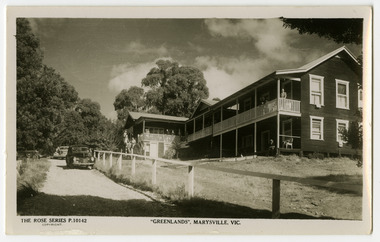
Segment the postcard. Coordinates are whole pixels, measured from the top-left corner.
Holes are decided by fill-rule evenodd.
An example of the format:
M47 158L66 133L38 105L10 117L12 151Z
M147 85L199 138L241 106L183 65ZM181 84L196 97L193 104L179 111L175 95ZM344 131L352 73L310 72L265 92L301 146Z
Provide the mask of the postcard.
M368 6L231 7L151 7L45 7L7 6L6 99L6 233L10 235L328 235L372 234L372 8Z

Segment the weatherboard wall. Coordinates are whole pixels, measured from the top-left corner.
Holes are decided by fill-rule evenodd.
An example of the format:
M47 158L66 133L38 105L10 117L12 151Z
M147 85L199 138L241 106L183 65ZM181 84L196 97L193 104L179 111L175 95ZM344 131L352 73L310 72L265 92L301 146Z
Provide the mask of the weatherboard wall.
M302 143L301 148L304 151L327 153L345 153L349 154L354 152L351 148L346 145L339 150L339 146L337 141L336 132L337 128L336 119L354 121L358 118L355 116L358 109L358 83L360 82L360 78L341 58L334 57L314 68L301 77L301 133L301 139ZM310 74L316 75L324 77L324 104L321 108L317 108L314 104L310 104ZM337 108L336 105L336 79L344 80L349 82L349 110ZM324 140L311 140L310 135L311 131L310 116L324 117Z

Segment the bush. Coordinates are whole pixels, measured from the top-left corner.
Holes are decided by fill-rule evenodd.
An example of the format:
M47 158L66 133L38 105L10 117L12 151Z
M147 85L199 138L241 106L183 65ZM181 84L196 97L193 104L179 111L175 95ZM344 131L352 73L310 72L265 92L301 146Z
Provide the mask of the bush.
M163 157L163 158L167 159L171 159L175 156L176 152L173 148L169 148L168 151L167 149Z
M46 174L50 167L50 163L45 159L37 160L31 159L23 160L18 170L19 174L17 178L17 195L18 203L26 198L34 196L39 193L39 189L41 188L43 184L46 179Z
M185 185L183 184L181 185L177 185L177 187L162 194L160 194L171 201L180 201L188 198L188 196L186 192Z

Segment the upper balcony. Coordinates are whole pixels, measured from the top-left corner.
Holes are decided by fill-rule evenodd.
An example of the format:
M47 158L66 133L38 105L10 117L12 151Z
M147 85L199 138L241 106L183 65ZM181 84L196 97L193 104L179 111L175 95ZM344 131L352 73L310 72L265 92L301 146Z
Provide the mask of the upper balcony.
M279 98L278 101L275 99L241 113L226 119L211 126L202 129L194 133L188 135L187 141L190 142L196 140L212 135L216 135L230 130L235 128L240 127L267 117L270 117L274 115L279 111L288 113L289 114L300 114L300 101L282 98Z

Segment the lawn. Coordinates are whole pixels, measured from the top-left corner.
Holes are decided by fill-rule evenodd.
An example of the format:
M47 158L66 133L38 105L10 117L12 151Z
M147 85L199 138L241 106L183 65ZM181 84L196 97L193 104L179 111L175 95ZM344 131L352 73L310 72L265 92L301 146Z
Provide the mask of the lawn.
M131 160L124 158L120 171L114 156L113 165L110 169L108 157L104 165L102 159L97 162L96 167L113 179L121 183L129 184L138 189L153 192L151 196L157 196L157 199L168 200L182 208L182 216L200 215L204 214L209 217L257 217L249 213L271 211L272 201L272 181L264 178L251 177L204 169L196 166L194 179L195 199L188 200L186 196L188 175L186 166L157 162L157 184L152 187L151 180L152 176L151 161L136 160L136 175L131 177ZM294 156L280 156L278 157L260 157L238 161L211 162L213 166L229 168L241 170L291 176L356 184L362 184L362 168L356 167L356 161L345 158L328 158L323 160ZM284 217L293 218L290 214L298 214L298 218L307 218L360 220L362 216L362 195L300 184L292 182L281 182L281 214L288 214ZM243 208L233 214L234 206ZM210 213L214 208L216 213Z

